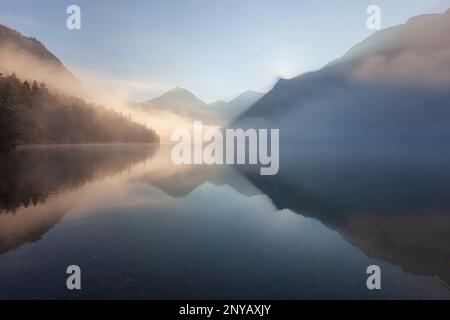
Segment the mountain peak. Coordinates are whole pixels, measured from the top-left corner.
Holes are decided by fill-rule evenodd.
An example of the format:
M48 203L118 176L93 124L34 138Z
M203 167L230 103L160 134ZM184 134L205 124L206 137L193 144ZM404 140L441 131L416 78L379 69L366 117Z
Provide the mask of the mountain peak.
M264 94L253 90L247 90L240 94L231 101L234 101L238 99L245 99L243 98L250 99L257 99L261 98Z
M149 101L155 103L162 104L179 104L179 103L183 104L187 103L191 105L201 106L202 107L206 107L206 104L197 97L192 93L186 89L185 89L178 86L174 88L167 91L160 96Z
M209 106L192 93L186 89L177 86L165 92L160 96L140 104L146 111L156 110L168 112L172 112L176 114L190 118L202 120L206 121L212 119L212 113L208 107Z
M188 90L179 86L177 86L172 89L167 92L175 92L190 93Z
M245 91L241 94L252 94L263 95L263 93L253 90L250 89Z

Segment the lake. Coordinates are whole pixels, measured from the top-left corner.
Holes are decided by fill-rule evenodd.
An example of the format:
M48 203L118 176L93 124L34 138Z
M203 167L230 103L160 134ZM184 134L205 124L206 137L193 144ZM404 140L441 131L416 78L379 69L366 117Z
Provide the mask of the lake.
M77 146L41 146L22 148L14 154L0 156L0 298L131 299L450 299L450 156L439 152L387 152L316 149L281 148L280 171L277 176L259 176L259 168L234 166L173 165L170 160L170 146L138 145L83 145ZM68 265L80 265L82 277L82 290L69 291L66 287ZM376 264L381 268L381 290L368 290L366 267Z

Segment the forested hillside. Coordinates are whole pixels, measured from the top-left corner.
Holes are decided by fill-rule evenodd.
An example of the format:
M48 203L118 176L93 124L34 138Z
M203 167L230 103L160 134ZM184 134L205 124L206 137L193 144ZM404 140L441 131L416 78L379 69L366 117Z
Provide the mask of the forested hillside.
M107 109L101 106L94 106L80 99L50 92L44 83L22 81L15 75L0 75L0 151L8 151L21 144L51 144L96 143L154 143L159 142L159 136L152 130L143 125L133 122L130 117L126 117L115 111Z

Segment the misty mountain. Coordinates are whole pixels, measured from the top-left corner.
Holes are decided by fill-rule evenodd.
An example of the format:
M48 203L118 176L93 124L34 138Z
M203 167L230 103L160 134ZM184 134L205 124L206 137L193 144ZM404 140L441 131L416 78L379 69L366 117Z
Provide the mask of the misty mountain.
M374 147L425 145L447 143L450 136L450 41L448 35L450 31L450 10L443 14L430 14L412 18L405 24L379 31L352 48L342 57L330 63L317 72L310 72L288 80L282 78L275 87L235 121L234 125L241 127L260 127L281 128L281 141L305 144L369 146Z
M150 113L155 111L172 113L194 120L201 120L207 122L215 121L215 114L210 109L207 104L202 101L189 91L179 87L177 87L166 92L160 96L151 100L145 102L134 104L134 106L142 110Z
M209 124L220 125L225 124L230 122L250 107L264 95L261 93L249 90L241 94L232 100L228 102L220 100L212 103L208 105L189 91L179 87L177 87L166 92L160 96L149 101L130 104L135 108L142 110L150 114L161 113L172 113L190 120L200 120Z
M0 72L5 74L16 73L18 77L24 80L35 80L46 83L50 87L65 93L79 95L83 90L82 84L63 64L60 60L43 45L40 41L35 38L25 36L14 30L3 25L0 25Z
M36 144L67 144L90 143L141 143L159 143L159 137L155 131L133 121L130 117L99 105L94 105L80 98L84 91L82 85L57 57L53 54L37 39L24 36L20 33L7 27L0 25L0 152L13 150L17 145Z
M230 122L244 112L259 100L263 97L263 93L256 92L256 91L249 90L242 93L232 100L228 102L221 100L209 104L209 108L218 114L221 119L227 123Z

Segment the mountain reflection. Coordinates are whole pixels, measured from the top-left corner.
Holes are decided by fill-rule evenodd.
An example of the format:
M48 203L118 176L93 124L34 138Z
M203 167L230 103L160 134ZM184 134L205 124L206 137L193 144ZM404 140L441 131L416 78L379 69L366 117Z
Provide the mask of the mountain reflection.
M240 170L225 166L175 166L170 163L168 149L162 149L152 161L159 157L161 166L150 167L138 180L156 187L174 197L184 197L206 182L219 186L228 185L241 194L248 197L264 193L271 199L277 209L288 209L308 217L315 218L341 235L345 240L371 257L400 267L405 271L413 274L437 277L450 286L450 199L447 193L450 188L450 155L402 154L357 154L346 151L334 151L306 152L301 155L296 152L285 154L282 159L280 174L276 176L261 176L258 169L236 167Z
M174 198L195 197L194 190L207 183L217 186L229 186L238 192L237 196L251 197L265 194L272 202L275 210L289 209L299 214L319 220L323 224L336 231L348 242L370 257L399 267L405 271L413 274L438 277L446 286L450 285L450 199L447 194L450 187L450 156L398 154L356 154L352 152L313 151L282 154L279 174L275 176L260 176L259 168L220 166L194 165L173 165L170 160L170 147L112 145L108 146L86 146L27 148L0 159L0 235L0 254L29 242L37 241L80 201L85 185L126 171L124 177L114 186L115 190L120 189L121 197L114 197L111 206L125 212L134 205L132 196L141 197L139 204L146 216L153 211L160 211L150 205L151 186ZM108 194L111 190L101 184L96 184L92 188ZM164 196L157 204L165 208L171 208ZM100 201L97 209L108 213L110 208ZM88 211L96 211L91 202L87 202ZM203 201L196 206L209 212ZM143 185L147 188L137 192L135 188Z
M170 148L161 148L154 157L150 160L148 165L139 177L135 178L135 181L148 184L157 188L174 198L184 197L187 196L198 187L206 183L210 183L217 186L228 185L244 196L249 197L263 193L231 166L221 165L176 165L171 162L170 157Z
M345 240L361 250L368 256L400 267L405 271L413 274L439 277L448 287L450 283L450 198L447 193L450 188L450 155L424 153L416 154L363 154L357 155L353 152L336 151L330 152L319 151L301 155L292 153L284 158L279 175L275 177L264 177L248 167L241 172L270 198L278 209L289 209L305 216L315 218L340 234Z

